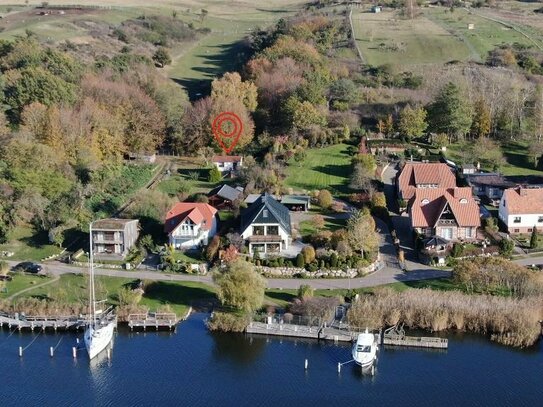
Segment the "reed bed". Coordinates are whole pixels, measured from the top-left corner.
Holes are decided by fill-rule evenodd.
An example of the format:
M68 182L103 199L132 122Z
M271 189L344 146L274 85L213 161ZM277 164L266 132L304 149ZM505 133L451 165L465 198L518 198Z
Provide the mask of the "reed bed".
M518 347L532 346L539 338L541 334L540 322L543 318L543 296L537 296L521 298L503 297L487 295L468 295L457 291L445 292L433 291L429 289L412 289L399 293L389 289L380 289L370 295L362 296L351 308L348 313L349 322L353 326L384 327L402 323L411 328L418 328L433 331L440 331L451 329L481 333L490 335L491 340L507 345Z

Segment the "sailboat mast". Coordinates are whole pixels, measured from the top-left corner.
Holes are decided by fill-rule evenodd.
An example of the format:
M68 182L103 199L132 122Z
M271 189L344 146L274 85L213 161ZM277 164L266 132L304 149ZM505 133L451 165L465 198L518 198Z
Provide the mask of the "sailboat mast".
M91 327L95 325L96 312L94 279L93 258L93 244L92 225L91 221L89 228L89 239L90 243L89 256L89 301L90 299L89 307L90 307L89 311L91 315Z

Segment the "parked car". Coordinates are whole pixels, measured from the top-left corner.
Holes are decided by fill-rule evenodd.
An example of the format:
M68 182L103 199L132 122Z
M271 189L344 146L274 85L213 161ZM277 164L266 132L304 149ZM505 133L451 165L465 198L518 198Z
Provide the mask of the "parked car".
M8 275L0 275L0 281L12 281L12 276Z
M36 263L30 262L22 262L13 267L13 271L19 271L31 273L38 273L42 271L43 267L40 265Z

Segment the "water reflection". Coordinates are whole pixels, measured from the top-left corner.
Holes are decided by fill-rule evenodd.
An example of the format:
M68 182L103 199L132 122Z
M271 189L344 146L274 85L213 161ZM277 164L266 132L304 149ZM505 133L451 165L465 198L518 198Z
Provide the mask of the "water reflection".
M239 334L214 333L216 332L210 334L213 339L214 344L212 353L214 358L218 360L228 360L240 365L246 365L254 363L260 359L266 348L266 337L256 337L239 333Z

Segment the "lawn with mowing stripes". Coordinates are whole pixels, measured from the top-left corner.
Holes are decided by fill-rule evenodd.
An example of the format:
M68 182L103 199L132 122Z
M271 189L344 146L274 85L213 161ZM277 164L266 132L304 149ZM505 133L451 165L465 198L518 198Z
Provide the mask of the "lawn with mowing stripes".
M351 172L351 156L348 150L349 146L346 144L340 144L329 147L309 149L306 152L306 158L300 163L292 161L287 170L287 177L285 181L285 185L298 191L327 189L334 195L345 195L349 193L349 176Z

